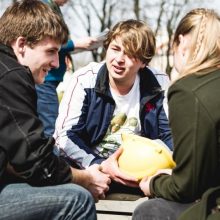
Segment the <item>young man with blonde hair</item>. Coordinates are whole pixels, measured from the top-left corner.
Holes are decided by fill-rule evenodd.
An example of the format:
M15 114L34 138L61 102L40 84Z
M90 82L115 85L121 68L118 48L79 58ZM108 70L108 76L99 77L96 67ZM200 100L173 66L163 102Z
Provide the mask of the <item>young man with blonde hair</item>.
M106 58L105 62L99 63L92 63L74 73L73 77L65 93L60 105L59 114L56 125L55 137L59 148L66 158L82 168L90 167L93 164L100 164L104 173L109 174L115 182L128 186L137 186L137 180L122 173L118 168L117 159L121 153L121 149L118 149L121 143L121 135L123 132L132 133L153 139L160 139L172 149L172 140L167 117L164 106L164 93L163 89L168 86L168 76L158 72L148 66L148 65L155 53L155 38L153 32L146 23L136 20L127 20L118 23L110 30L104 43L106 51Z

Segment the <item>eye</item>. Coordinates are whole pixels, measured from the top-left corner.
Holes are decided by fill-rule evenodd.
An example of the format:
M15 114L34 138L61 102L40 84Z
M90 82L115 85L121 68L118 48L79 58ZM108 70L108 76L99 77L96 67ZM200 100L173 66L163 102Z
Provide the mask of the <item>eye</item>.
M113 46L112 44L111 49L115 51L120 51L120 47L118 47L114 45Z
M58 53L59 52L55 49L51 49L47 51L48 54L53 55Z

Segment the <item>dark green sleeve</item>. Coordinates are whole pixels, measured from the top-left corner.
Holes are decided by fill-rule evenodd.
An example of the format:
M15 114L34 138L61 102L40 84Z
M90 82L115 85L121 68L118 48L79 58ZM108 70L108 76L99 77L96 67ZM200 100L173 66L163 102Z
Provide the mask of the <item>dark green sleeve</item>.
M173 157L177 165L176 165L171 176L167 175L156 176L150 183L150 187L151 193L158 197L162 197L169 200L184 202L194 201L199 198L206 188L209 187L212 181L215 177L216 164L213 155L215 152L215 148L210 149L210 146L216 146L216 128L206 108L202 103L202 98L198 96L193 90L182 84L181 81L174 84L170 87L168 98L169 100L169 114L170 124L172 132L174 144L174 152Z

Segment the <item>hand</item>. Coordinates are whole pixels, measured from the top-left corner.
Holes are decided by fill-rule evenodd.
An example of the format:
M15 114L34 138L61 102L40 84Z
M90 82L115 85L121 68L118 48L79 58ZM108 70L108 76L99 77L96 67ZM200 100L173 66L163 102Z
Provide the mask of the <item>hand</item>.
M97 203L99 199L101 199L105 198L105 191L106 193L109 189L108 183L109 185L111 181L108 175L105 174L100 171L100 165L94 165L84 170L80 170L73 168L71 168L72 173L73 177L73 183L83 186L85 188L90 191L94 198Z
M140 181L139 186L140 188L146 196L151 196L150 187L150 182L152 178L158 175L162 174L166 174L171 175L172 173L172 169L161 169L157 171L154 175L149 177L145 177Z
M91 46L95 44L96 42L97 44L97 39L94 37L84 37L86 38L82 38L75 40L74 39L74 43L75 49L79 49L90 50Z
M151 196L150 187L150 180L152 179L152 175L151 177L146 177L142 178L142 179L139 184L140 189L142 190L146 197L147 196Z
M118 166L118 159L121 154L123 150L124 149L120 148L118 150L107 159L101 163L102 171L103 172L110 175L111 179L112 179L117 182L121 183L121 184L133 187L138 187L138 180L135 178L131 176L127 175L120 171L119 167Z
M90 174L90 175L92 178L90 184L88 185L88 189L92 194L95 198L102 199L106 198L105 197L105 193L109 190L109 186L108 186L111 182L110 176L109 175L104 173L99 170L101 170L101 166L97 164L94 164L86 169Z

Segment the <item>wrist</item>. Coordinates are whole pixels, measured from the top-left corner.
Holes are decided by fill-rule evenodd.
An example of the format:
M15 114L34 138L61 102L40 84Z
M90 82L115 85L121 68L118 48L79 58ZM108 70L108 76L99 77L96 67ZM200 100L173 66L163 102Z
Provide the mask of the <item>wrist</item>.
M90 173L88 172L90 171L85 170L81 170L73 168L71 168L72 176L72 182L75 184L82 186L86 188L88 188L91 177Z
M106 162L106 160L104 160L100 165L101 168L99 169L104 173L108 173L108 168L107 170L108 166Z

